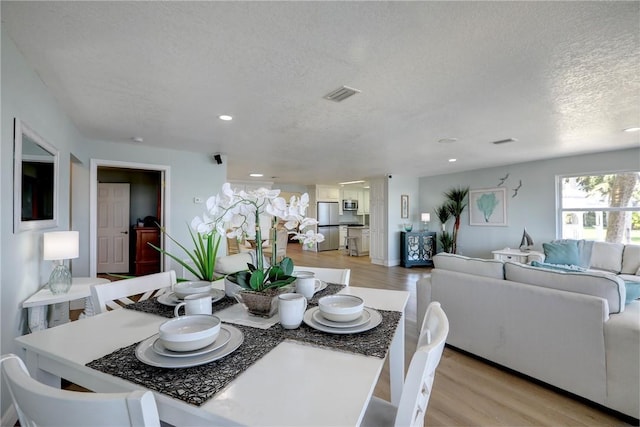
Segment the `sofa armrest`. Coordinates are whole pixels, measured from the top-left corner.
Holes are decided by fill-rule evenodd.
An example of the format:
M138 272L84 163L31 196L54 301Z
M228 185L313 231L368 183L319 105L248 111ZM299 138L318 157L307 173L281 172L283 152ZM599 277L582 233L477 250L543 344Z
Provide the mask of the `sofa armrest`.
M422 278L416 282L416 291L417 307L416 314L417 312L416 324L418 335L419 335L421 327L427 308L431 301L431 292L432 288L431 279L431 275L427 275L426 277Z

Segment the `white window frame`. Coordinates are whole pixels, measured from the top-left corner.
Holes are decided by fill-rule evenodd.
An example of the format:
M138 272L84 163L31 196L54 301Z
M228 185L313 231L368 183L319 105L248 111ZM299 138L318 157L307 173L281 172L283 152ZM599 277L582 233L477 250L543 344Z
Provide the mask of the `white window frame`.
M563 220L565 212L587 212L600 211L604 212L617 211L621 211L640 212L640 205L636 207L598 207L576 208L564 208L562 204L563 200L562 189L562 181L566 178L589 176L606 175L620 174L632 172L639 173L640 170L632 169L628 169L624 170L615 170L592 172L570 173L571 174L556 175L556 239L563 239Z

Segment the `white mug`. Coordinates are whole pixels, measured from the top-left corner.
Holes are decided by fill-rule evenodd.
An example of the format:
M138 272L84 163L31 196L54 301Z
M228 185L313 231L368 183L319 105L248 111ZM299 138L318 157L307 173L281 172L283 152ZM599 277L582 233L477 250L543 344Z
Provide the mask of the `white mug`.
M294 329L299 327L302 322L307 306L307 300L303 295L295 293L286 293L278 295L279 307L279 312L280 322L283 328L288 329Z
M179 309L184 306L186 315L200 314L211 315L212 313L212 298L210 293L201 293L189 295L184 298L184 302L177 304L174 310L175 317L179 317Z
M295 282L296 292L305 296L309 300L313 297L314 293L318 291L321 286L322 282L318 279L316 279L313 272L305 271L294 271L293 274L296 278Z

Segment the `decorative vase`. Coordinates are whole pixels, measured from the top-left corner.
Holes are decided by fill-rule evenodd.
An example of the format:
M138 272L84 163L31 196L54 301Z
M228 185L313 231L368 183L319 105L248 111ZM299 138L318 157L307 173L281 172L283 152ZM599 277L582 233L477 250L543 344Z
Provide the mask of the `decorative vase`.
M252 291L244 289L234 295L237 300L245 307L250 314L262 317L271 317L276 313L278 306L278 295L288 291L290 287L284 287L282 288L270 289L260 292Z
M225 293L227 297L234 298L236 294L243 290L244 288L238 285L230 280L225 275L224 282L224 287Z

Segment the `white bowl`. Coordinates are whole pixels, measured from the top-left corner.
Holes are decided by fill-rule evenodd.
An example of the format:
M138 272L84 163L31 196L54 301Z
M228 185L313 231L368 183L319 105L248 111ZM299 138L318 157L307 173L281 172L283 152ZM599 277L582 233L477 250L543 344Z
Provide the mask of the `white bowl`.
M187 295L210 292L212 288L210 282L206 281L190 281L186 282L179 282L175 284L173 290L177 297L181 299L185 298Z
M219 318L215 316L205 315L186 315L184 316L172 319L161 324L159 330L159 338L164 346L168 349L174 351L190 351L199 349L208 346L216 340L220 332L221 322Z
M351 295L331 295L320 298L318 302L319 310L322 316L328 320L339 322L347 322L352 321L361 316L364 308L364 302L362 298Z

